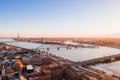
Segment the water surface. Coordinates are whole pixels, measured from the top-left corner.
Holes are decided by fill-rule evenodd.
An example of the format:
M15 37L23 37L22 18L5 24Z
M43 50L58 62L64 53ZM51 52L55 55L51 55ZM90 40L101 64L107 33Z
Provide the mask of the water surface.
M114 62L105 64L98 64L94 66L92 66L92 67L100 70L108 73L109 74L115 74L120 76L120 61L118 61Z

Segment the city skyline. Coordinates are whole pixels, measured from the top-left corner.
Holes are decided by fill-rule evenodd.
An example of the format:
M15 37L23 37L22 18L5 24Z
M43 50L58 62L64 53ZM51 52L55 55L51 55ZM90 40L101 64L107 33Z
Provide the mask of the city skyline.
M21 37L98 37L115 34L120 32L120 22L119 24L120 18L120 1L118 0L72 0L0 0L0 37L16 37L19 32Z

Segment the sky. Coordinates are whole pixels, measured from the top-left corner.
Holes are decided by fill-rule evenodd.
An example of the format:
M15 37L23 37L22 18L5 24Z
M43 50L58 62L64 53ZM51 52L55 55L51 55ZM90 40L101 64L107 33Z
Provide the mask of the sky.
M120 0L0 0L0 37L16 37L18 32L20 35L20 37L82 37L99 36L109 34L113 34L120 33Z

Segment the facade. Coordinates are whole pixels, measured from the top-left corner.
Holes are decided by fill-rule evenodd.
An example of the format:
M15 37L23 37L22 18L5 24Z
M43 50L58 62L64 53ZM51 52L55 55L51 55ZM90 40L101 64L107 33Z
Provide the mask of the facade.
M49 70L50 70L52 75L52 79L63 77L64 73L64 69L60 66L52 66L54 67L50 67Z
M66 78L70 79L71 80L81 80L81 77L83 73L79 73L81 72L79 71L73 67L71 66L70 66L66 69L65 70L65 74Z
M33 80L52 80L51 75L48 75L44 73L38 72L39 73L35 73L28 75L27 74L27 79L30 80L28 79Z
M29 65L30 63L30 58L24 58L23 57L22 62L24 65Z
M15 71L20 71L21 72L23 68L24 65L22 63L18 58L14 64L14 67Z

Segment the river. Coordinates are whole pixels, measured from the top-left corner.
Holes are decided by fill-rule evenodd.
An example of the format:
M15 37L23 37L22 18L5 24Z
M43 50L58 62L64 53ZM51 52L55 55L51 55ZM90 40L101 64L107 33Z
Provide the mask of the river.
M60 48L59 50L56 48L49 49L49 51L48 52L61 57L67 59L74 61L83 61L92 59L101 57L106 56L112 55L114 54L118 54L120 53L120 49L113 48L100 46L99 48L76 48L72 47L71 49L67 49L64 47L65 48ZM113 74L119 74L120 76L120 61L117 62L116 62L105 64L98 64L94 66L91 66L97 69L99 69L108 73ZM15 45L16 46L23 47L28 48L26 47L30 48L34 48L39 46L50 47L57 47L60 45L45 44L38 43L26 42L21 42L17 41L16 43L16 41L10 42L7 40L3 40L3 42L5 41L7 44ZM46 49L40 49L46 51L48 50ZM8 41L10 43L7 43L7 41ZM12 40L10 38L10 41ZM1 39L0 41L2 41Z

